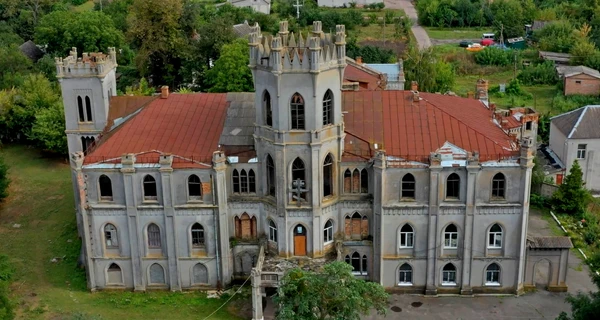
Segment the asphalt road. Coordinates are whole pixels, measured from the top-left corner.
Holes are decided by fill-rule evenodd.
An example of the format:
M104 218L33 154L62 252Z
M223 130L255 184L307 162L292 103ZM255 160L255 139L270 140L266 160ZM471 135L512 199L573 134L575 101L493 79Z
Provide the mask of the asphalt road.
M413 24L411 29L415 37L417 42L420 49L429 48L432 44L430 39L425 29L418 24L418 17L417 12L414 6L410 0L384 0L385 6L386 8L395 9L403 9L407 16L412 20Z

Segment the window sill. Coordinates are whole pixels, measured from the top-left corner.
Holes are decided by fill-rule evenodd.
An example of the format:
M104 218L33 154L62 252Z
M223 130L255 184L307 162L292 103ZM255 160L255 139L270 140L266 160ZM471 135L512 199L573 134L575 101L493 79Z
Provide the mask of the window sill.
M113 197L100 197L99 202L100 203L113 203Z
M487 249L495 250L502 249L502 246L497 247L495 246L488 246Z
M444 286L448 286L446 287L452 286L456 286L456 283L454 282L452 283L443 283L440 285Z
M192 198L188 199L187 203L192 204L200 204L204 202L201 198L195 199L190 199Z
M409 246L411 247L407 246L401 246L400 245L399 250L412 249L414 249L414 246Z
M502 285L499 283L493 282L495 283L485 283L485 286L492 287L498 287Z
M416 199L414 198L400 198L400 202L416 202Z
M457 245L456 247L448 247L444 246L443 249L456 250L458 249Z
M324 246L328 245L333 244L333 240L328 241L324 242Z
M161 209L164 207L157 202L143 202L142 204L138 206L138 209Z
M396 285L405 287L412 286L414 285L411 283L399 283Z
M353 271L352 274L356 276L366 276L369 274L366 272L357 272Z

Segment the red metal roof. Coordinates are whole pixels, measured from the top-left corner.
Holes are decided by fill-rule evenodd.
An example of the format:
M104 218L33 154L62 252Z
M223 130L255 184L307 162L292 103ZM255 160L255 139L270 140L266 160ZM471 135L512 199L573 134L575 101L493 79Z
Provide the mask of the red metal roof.
M345 161L357 161L356 154L367 158L372 151L367 143L360 143L354 135L372 144L379 143L379 149L384 149L387 155L415 161L427 162L430 154L438 149L447 141L469 152L479 151L481 161L503 158L516 155L514 142L504 131L492 122L491 112L479 100L429 93L419 93L421 100L413 103L413 94L409 91L345 91L343 95L343 109L347 112L344 117L346 131L353 134L346 138L345 151L346 149Z
M365 68L352 63L348 63L344 71L344 81L355 82L359 82L359 90L383 90L385 87L385 81L383 75L378 73L373 69L371 73Z
M158 163L159 153L171 154L175 156L173 166L178 168L189 167L205 167L197 162L210 164L213 151L217 150L219 140L225 120L227 107L226 94L205 93L195 94L170 94L167 99L157 99L153 101L135 116L120 126L99 142L98 146L84 159L86 164L104 161L114 158L119 158L126 153L139 154L136 162L151 163Z

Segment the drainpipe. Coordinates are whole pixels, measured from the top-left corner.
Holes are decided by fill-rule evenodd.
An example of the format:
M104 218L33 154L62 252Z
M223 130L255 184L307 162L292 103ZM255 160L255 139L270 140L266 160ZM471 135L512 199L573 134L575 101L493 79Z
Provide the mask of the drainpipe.
M216 265L217 271L217 288L219 289L221 285L220 262L221 264L219 252L220 251L218 237L219 237L218 232L219 229L217 224L218 220L218 210L215 210L214 206L216 201L215 196L215 185L213 177L211 174L210 178L212 190L211 194L212 196L213 211L214 223L214 228L215 232L214 233L216 253L216 257L217 261Z

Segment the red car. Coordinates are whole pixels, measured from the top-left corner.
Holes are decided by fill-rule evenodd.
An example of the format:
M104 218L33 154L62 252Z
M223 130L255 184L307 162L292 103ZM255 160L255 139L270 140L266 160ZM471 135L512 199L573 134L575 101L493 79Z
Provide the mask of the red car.
M484 39L482 40L481 40L480 44L484 46L489 46L493 44L494 44L494 40L490 39Z

